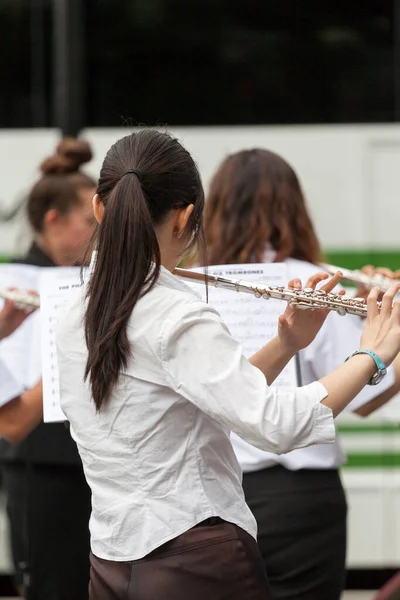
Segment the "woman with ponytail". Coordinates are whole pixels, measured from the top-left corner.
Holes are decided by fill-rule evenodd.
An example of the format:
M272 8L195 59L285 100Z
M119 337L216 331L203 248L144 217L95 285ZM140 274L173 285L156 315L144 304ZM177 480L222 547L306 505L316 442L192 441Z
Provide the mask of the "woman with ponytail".
M370 380L378 368L369 354L357 353L334 372L308 386L282 392L268 386L297 351L312 341L327 316L326 311L296 311L288 306L279 320L279 335L248 360L243 357L240 345L231 337L220 316L171 273L182 258L203 237L202 220L204 195L199 173L190 155L177 140L164 133L144 129L116 141L104 158L93 209L99 226L95 239L97 255L90 279L56 326L61 405L69 421L92 493L90 600L161 600L264 600L272 598L256 539L256 523L244 500L240 470L229 438L230 429L260 448L279 453L310 444L334 441L333 419ZM374 352L389 365L400 350L400 304L391 305L399 284L384 295L382 312L378 313L375 289L369 297L369 313L360 347ZM328 276L320 273L310 277L306 285L313 288ZM337 275L322 286L328 292L339 279ZM295 288L302 284L295 278L290 284Z

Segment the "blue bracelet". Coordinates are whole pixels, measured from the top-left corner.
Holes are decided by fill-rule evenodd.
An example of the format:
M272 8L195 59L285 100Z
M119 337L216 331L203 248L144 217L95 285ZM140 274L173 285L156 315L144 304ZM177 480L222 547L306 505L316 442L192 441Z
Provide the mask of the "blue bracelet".
M385 364L380 358L377 354L372 351L368 350L357 350L351 355L347 358L345 362L350 358L358 354L366 354L370 356L374 360L377 370L376 372L369 381L367 385L376 385L381 382L383 378L387 373L387 369Z

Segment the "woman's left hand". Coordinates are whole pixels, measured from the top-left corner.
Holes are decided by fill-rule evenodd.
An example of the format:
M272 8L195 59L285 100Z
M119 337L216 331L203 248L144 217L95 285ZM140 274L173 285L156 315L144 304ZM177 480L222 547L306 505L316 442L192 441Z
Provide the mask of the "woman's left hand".
M288 352L295 353L310 344L314 339L324 322L330 310L319 309L309 310L310 309L301 310L288 304L284 314L279 316L278 325L278 337L281 344ZM327 279L329 275L323 272L319 272L309 278L305 287L315 290L318 283ZM320 289L328 293L332 291L340 281L342 277L342 272L337 272ZM300 279L292 279L288 284L288 288L293 289L302 289L302 284ZM345 293L343 289L340 293L342 295Z

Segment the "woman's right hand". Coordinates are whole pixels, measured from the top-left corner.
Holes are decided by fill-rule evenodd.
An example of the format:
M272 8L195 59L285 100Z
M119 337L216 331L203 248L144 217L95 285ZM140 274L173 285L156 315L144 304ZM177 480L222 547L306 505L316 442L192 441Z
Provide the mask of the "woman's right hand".
M366 322L361 338L361 349L367 349L376 353L386 365L390 365L400 351L400 301L393 303L395 295L400 291L400 282L391 286L382 298L381 311L378 307L378 299L382 293L379 288L373 288L369 294L367 300L367 304L368 310Z
M13 333L36 308L23 309L17 308L12 300L6 300L3 308L0 312L0 341ZM29 290L28 293L38 296L36 292ZM10 288L10 291L15 291L15 288Z

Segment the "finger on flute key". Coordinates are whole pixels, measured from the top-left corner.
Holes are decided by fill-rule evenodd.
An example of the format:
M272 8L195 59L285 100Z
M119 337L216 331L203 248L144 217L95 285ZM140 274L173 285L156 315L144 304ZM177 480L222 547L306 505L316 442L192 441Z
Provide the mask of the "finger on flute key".
M305 286L305 289L310 289L315 290L318 283L325 280L329 278L329 275L325 272L317 272L317 273L309 277Z
M333 289L339 284L341 280L343 275L342 272L338 271L321 287L321 291L322 290L328 293L332 292ZM343 295L344 294L344 290L343 289L342 294Z
M364 265L359 271L368 276L372 276L374 273L375 269L373 265Z
M379 287L373 287L367 297L367 322L379 315L378 299L382 293Z
M380 314L385 318L390 318L392 311L393 306L394 298L400 289L400 283L396 283L387 290L383 296L381 303L381 309Z
M298 278L293 278L295 279L291 279L288 283L288 289L301 289L302 287L302 283L300 279Z
M400 325L400 301L396 301L393 306L391 318L399 325Z

